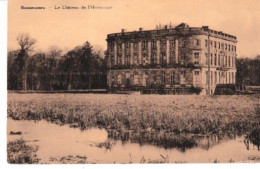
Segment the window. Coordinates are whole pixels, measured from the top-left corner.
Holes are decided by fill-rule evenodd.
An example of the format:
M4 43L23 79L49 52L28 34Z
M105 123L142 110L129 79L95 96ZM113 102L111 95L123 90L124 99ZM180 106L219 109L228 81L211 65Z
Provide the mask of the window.
M228 51L230 51L230 45L228 45Z
M173 47L175 46L175 41L173 39L170 43L170 46Z
M156 54L154 53L152 53L151 58L151 64L154 65L155 63Z
M213 54L211 52L210 57L210 65L213 65Z
M138 43L136 41L134 44L134 48L137 49L138 47Z
M199 65L199 61L195 61L194 63L195 65Z
M199 58L199 52L195 52L194 55L195 58Z
M205 47L209 46L208 45L208 40L206 38L205 43Z
M126 43L125 47L126 45L126 49L130 49L130 43Z
M220 65L220 53L218 56L218 65Z
M130 73L128 71L126 74L126 78L130 78Z
M217 44L215 40L214 42L214 47L217 48L216 44Z
M186 76L186 71L181 71L181 75Z
M143 54L143 61L144 65L147 64L148 64L148 54Z
M134 55L135 60L135 64L139 64L139 59L137 54Z
M134 75L134 85L138 85L139 83L139 76L138 75Z
M209 54L205 53L206 59L206 64L207 66L209 62L208 61L209 57L208 59L208 55Z
M147 41L146 41L142 42L141 46L142 44L142 49L147 49L148 45Z
M120 85L122 82L122 76L120 75L118 75L118 84Z
M152 49L155 49L156 47L156 41L152 41L151 43Z
M145 73L143 74L142 85L145 86L146 86L147 74Z
M117 49L118 47L118 52L122 52L122 44L118 44Z
M230 55L228 58L228 66L230 67L231 62L230 61L231 57L230 59Z
M170 83L171 85L175 84L175 74L173 72L170 76Z
M216 67L217 63L217 54L215 54L214 57L214 64Z
M199 75L199 71L195 71L194 73L196 76Z
M225 44L225 50L227 50L227 44Z
M126 57L126 65L128 65L129 67L130 63L130 54L127 54Z
M165 52L161 52L160 61L161 64L165 64L166 63L165 59L166 61L166 53Z
M161 77L161 84L163 84L164 86L165 82L165 72L162 72Z
M218 73L219 79L219 85L221 82L221 73L220 72Z
M210 46L214 45L213 44L213 41L211 39L210 41Z
M120 54L118 57L118 65L122 65L122 56Z
M170 53L170 63L174 63L174 58L175 54L172 50Z
M218 42L218 47L220 50L221 47L220 42Z
M211 86L213 83L213 73L214 72L210 71L210 82Z
M215 70L215 84L217 84L217 72Z
M200 45L200 39L196 39L196 45Z

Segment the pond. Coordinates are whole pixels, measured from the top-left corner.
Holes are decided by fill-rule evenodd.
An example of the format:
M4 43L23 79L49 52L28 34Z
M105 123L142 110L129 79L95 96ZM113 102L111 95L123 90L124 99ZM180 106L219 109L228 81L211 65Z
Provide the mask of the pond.
M94 128L82 131L77 128L71 128L67 125L61 126L47 122L42 120L37 122L21 120L19 121L8 118L7 137L9 141L22 138L30 145L38 145L39 149L37 152L37 157L41 159L39 163L59 163L59 161L51 160L71 155L72 156L87 157L87 163L136 163L159 162L180 163L184 162L193 163L232 162L260 162L260 152L257 147L248 141L245 140L244 136L227 136L219 137L215 136L201 137L190 137L192 141L188 141L189 144L178 144L174 146L166 147L156 141L151 142L151 138L155 136L149 136L150 139L141 139L134 134L123 139L114 139L117 137L103 129ZM21 135L10 135L11 131L16 132L21 131ZM143 138L148 138L144 133ZM179 136L174 137L179 139Z

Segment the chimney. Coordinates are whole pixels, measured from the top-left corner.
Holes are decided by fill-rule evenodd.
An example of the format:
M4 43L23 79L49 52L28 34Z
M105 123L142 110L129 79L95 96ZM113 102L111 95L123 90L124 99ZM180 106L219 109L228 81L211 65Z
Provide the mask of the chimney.
M202 26L202 29L208 30L209 29L208 26Z
M143 28L139 28L139 31L143 31Z
M121 32L124 33L125 33L125 29L122 29Z
M164 28L167 29L167 25L166 24Z

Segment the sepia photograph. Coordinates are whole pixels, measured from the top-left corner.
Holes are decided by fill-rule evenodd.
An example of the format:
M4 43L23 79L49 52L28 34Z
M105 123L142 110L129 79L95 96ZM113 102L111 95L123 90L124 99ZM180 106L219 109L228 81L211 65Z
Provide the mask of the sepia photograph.
M256 0L84 0L8 0L7 39L7 104L5 117L7 122L6 133L6 161L9 165L20 164L164 164L196 164L231 163L256 164L260 162L260 1Z

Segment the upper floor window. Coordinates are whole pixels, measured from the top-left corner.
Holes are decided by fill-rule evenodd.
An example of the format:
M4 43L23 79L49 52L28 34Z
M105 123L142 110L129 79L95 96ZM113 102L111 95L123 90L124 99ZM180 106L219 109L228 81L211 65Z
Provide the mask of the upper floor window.
M117 49L118 47L118 52L121 52L122 50L122 44L118 44Z
M205 47L209 46L208 45L208 41L209 40L205 39Z
M196 39L196 45L200 45L200 39Z
M194 58L199 58L199 52L195 52L194 54Z
M133 45L133 46L136 50L138 46L138 43L136 41Z
M195 75L199 75L199 71L195 71L194 73Z
M221 47L220 42L218 42L218 47L220 50Z
M126 43L126 45L125 43L126 49L130 49L130 43Z
M199 65L199 61L195 61L194 63L195 65Z
M148 45L148 43L149 42L145 41L143 42L142 43L142 49L147 49Z
M214 57L214 65L217 65L217 54L215 54Z
M173 47L175 46L175 41L173 40L171 41L170 42L170 46Z
M210 65L213 65L213 54L211 52L210 57Z
M151 44L152 48L155 49L156 47L156 41L152 41Z
M214 43L214 47L217 48L217 44L215 40Z
M181 71L181 75L186 76L186 71Z

